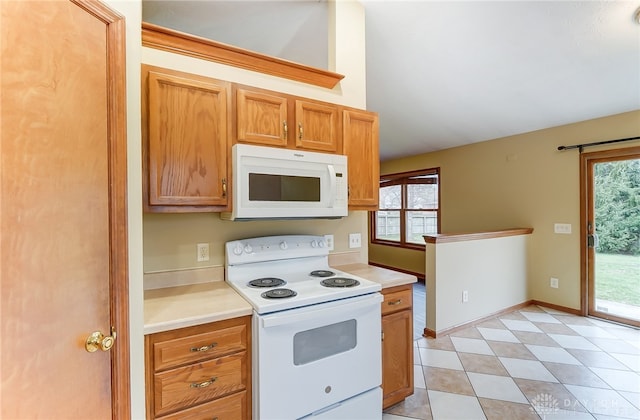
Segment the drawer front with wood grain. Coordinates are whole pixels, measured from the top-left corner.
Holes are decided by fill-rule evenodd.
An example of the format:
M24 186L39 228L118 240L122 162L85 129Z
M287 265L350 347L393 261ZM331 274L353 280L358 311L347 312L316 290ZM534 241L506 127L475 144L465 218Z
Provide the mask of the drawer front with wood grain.
M239 353L158 373L154 374L155 404L155 415L160 416L182 408L186 408L191 406L246 389L247 352Z
M247 334L246 325L235 325L218 330L206 332L200 334L163 341L157 342L153 344L154 354L154 366L156 372L169 368L221 356L239 351L247 350Z
M247 419L251 416L246 412L247 404L247 393L243 391L232 395L225 397L184 410L162 417L158 420L230 420Z
M410 287L406 288L403 286L400 287L392 288L387 291L383 291L384 300L381 309L382 315L406 309L412 308L412 288Z

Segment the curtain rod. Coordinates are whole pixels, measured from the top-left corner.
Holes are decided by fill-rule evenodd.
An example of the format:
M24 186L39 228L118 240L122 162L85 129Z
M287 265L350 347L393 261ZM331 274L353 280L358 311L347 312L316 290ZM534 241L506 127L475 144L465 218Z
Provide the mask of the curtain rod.
M640 135L635 137L625 138L621 139L609 140L597 142L582 144L566 146L559 146L556 150L560 151L572 149L579 149L580 153L582 153L583 148L593 146L607 144L622 142L640 139Z

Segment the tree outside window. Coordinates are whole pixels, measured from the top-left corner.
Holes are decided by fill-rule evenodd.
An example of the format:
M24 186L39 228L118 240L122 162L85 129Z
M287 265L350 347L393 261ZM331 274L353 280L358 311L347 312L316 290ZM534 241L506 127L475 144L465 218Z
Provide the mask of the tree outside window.
M397 174L383 175L380 179L380 193L379 210L371 213L372 241L374 243L413 248L422 248L424 244L423 234L439 233L439 167L420 171Z

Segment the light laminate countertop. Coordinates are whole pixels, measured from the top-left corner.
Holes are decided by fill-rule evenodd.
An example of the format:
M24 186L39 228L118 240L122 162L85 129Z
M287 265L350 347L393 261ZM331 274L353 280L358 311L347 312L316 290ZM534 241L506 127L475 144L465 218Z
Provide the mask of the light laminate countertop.
M349 264L336 266L334 268L360 277L380 283L383 289L417 282L417 276L407 274L393 270L361 263L353 263Z
M147 290L144 293L144 333L149 334L249 315L253 313L251 305L234 290L223 281L213 281L211 282ZM339 270L380 283L383 289L396 286L413 283L417 281L415 276L388 269L360 263L353 263L333 267Z
M224 281L214 281L212 282L148 290L144 291L144 333L148 334L244 316L252 314L252 306Z

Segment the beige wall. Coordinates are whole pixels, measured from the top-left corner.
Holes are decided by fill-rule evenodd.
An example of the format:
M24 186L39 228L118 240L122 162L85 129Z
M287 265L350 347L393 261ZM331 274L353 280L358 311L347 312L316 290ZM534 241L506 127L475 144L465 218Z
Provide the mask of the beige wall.
M442 232L449 233L519 227L534 227L529 250L528 298L576 309L580 307L579 204L579 154L577 150L557 151L558 146L637 136L640 131L640 111L636 111L445 150L381 163L381 174L435 167L441 167L441 194ZM418 266L417 260L424 261L424 254L413 251L404 252L378 245L369 245L369 261L402 268ZM563 235L553 233L553 223L571 223L573 234ZM549 277L559 278L559 289L549 288ZM638 141L620 144L614 147L627 147L640 145Z
M366 211L350 212L349 217L333 220L267 221L234 222L221 220L216 213L177 214L144 214L144 272L149 273L161 271L218 266L224 266L224 245L226 241L252 237L287 234L334 234L334 253L348 252L348 234L359 232L365 237L366 233ZM196 243L210 243L210 262L196 262ZM366 262L366 246L360 249L362 255L359 261Z
M425 281L426 285L426 327L436 333L468 323L527 301L527 253L529 234L437 244L430 243L426 245L425 257L427 270ZM462 297L463 291L467 292L468 301L464 303Z
M144 242L144 273L199 267L219 266L224 264L224 243L230 240L258 236L280 234L334 234L335 254L348 251L348 233L361 233L364 238L367 234L367 212L355 211L346 218L335 220L267 221L239 222L222 221L217 214L145 214L143 218ZM346 76L334 89L327 89L231 67L220 64L142 47L142 63L178 70L315 99L364 109L366 105L365 89L364 30L364 10L359 2L331 2L330 7L330 62L331 69ZM210 261L203 263L196 262L196 244L200 242L210 242ZM368 262L368 247L360 248L359 262Z

